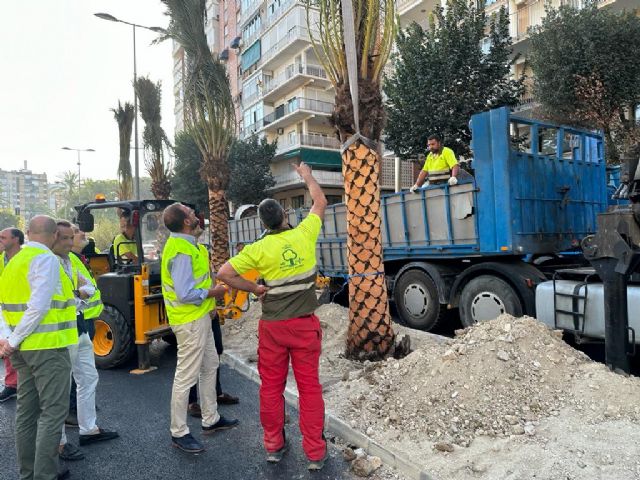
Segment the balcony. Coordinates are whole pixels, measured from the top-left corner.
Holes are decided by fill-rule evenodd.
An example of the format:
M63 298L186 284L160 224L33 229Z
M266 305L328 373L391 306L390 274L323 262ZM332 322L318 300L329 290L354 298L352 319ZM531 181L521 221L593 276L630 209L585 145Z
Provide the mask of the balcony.
M297 3L296 0L285 0L278 9L271 14L268 14L262 24L262 32L266 32L270 26L277 22L278 20L282 19L287 10Z
M512 23L512 30L515 26L515 32L511 31L515 42L523 41L529 37L529 29L541 25L545 15L545 2L542 0L538 0L531 4L520 7L517 7L515 14L515 22Z
M258 65L262 69L273 70L287 61L292 56L310 44L310 37L309 30L305 27L297 25L291 28L284 37L279 40L272 46L264 52Z
M238 31L241 31L244 27L247 21L251 19L259 8L263 1L264 0L257 0L248 5L246 10L240 12L237 16L237 21Z
M322 170L313 170L313 176L321 186L330 187L336 187L343 188L344 184L344 179L342 173L338 172ZM305 184L296 171L274 176L276 184L269 190L276 191L285 189L289 187L301 186Z
M291 150L303 147L312 147L326 149L338 150L341 146L340 142L335 137L325 137L318 135L313 135L304 134L300 135L297 135L295 141L291 143L287 141L284 137L278 142L278 146L276 151L276 155L281 155Z
M396 12L399 17L403 28L415 21L417 23L425 27L427 27L428 16L436 6L440 4L440 2L436 0L396 0Z
M333 112L335 105L333 103L304 98L295 98L284 104L276 107L275 111L263 117L262 121L262 128L271 130L304 120L310 116L320 115L327 117Z
M266 82L263 88L263 100L266 102L272 102L283 96L287 92L293 91L305 84L312 82L322 87L328 87L330 84L326 72L322 67L314 65L291 64L286 67L285 71Z

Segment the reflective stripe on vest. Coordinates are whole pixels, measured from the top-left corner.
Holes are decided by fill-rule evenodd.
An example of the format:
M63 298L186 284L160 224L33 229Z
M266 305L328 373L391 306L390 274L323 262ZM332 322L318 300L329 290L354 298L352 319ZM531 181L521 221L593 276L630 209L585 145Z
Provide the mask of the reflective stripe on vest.
M200 305L180 303L175 290L175 286L171 277L171 266L177 254L183 254L191 257L191 263L196 289L209 289L212 285L212 280L209 271L209 258L207 249L202 245L195 246L183 238L171 236L167 241L163 250L161 268L162 289L165 306L170 325L186 324L202 317L215 308L215 300L207 297Z
M83 313L85 319L97 319L102 312L104 307L101 298L101 293L97 287L97 283L80 258L73 254L70 254L71 262L75 272L74 276L76 283L75 288L78 289L77 280L77 272L81 273L85 278L89 279L95 288L95 292L87 301Z
M19 350L43 350L66 347L78 342L76 322L76 310L72 283L59 265L60 284L62 291L56 291L52 298L49 310L31 334L26 337L19 346ZM3 274L0 278L0 303L5 321L11 330L15 329L21 321L32 293L28 278L31 265L33 260L40 255L53 255L49 251L33 246L26 246L17 253L6 267Z

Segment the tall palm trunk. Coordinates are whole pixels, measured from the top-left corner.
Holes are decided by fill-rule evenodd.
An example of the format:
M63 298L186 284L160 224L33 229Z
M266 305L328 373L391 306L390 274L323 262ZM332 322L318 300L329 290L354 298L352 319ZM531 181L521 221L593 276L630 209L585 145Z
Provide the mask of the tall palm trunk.
M378 185L380 174L380 162L378 152L360 140L356 140L344 151L342 170L344 175L347 212L347 248L349 271L349 305L350 323L348 332L346 354L351 358L374 359L392 352L395 341L395 334L392 329L382 257L380 202L380 192Z
M185 81L185 127L196 143L202 155L201 178L206 183L209 192L210 226L212 245L211 266L217 270L229 257L228 238L227 234L229 214L225 193L229 180L229 169L227 160L235 132L235 109L225 68L217 55L210 53L204 29L206 18L206 0L161 0L167 7L167 13L171 19L166 36L172 38L183 46L186 54L187 71Z
M380 226L380 156L377 145L384 123L384 115L380 85L382 70L388 58L395 33L394 0L354 0L352 9L342 0L307 0L307 21L316 54L327 71L336 93L336 106L332 116L332 122L343 145L342 162L347 208L347 244L349 283L349 307L350 323L345 354L350 358L379 360L395 352L395 334L391 325L382 257L382 240ZM355 51L346 52L345 46L355 46ZM361 113L357 122L354 108L354 100L356 109ZM354 82L357 88L350 89L350 81Z

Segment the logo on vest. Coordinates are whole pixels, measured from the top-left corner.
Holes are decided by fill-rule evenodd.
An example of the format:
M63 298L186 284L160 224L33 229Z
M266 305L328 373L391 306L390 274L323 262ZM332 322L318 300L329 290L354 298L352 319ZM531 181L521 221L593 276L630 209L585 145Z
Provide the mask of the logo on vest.
M283 260L280 264L280 270L288 270L296 267L302 264L303 260L292 247L291 245L285 245L281 255Z

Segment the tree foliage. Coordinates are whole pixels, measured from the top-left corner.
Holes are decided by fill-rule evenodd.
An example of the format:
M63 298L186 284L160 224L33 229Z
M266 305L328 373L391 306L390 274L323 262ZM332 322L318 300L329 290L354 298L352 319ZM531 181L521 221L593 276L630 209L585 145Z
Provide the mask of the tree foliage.
M356 65L359 93L358 97L360 130L364 136L375 141L379 140L385 120L381 88L382 73L390 54L397 27L395 12L395 0L353 0L353 11L355 35ZM307 21L314 50L320 62L327 73L336 93L335 107L331 120L341 141L345 141L356 132L352 100L349 85L347 58L345 47L345 34L343 25L342 4L339 0L306 0L307 10Z
M640 58L637 54L640 49L640 18L633 13L616 13L606 8L598 8L597 3L593 2L579 10L566 5L556 9L548 9L542 24L531 32L531 51L528 59L535 77L534 90L536 98L541 104L543 114L553 121L604 130L608 160L616 163L621 153L638 135L633 113L640 100Z
M124 106L118 100L118 106L111 110L118 125L119 137L119 160L117 173L118 179L118 197L121 199L132 199L134 195L132 171L130 161L130 144L134 119L134 105L126 101Z
M245 204L257 204L268 196L267 190L276 184L270 169L270 163L276 152L276 143L269 143L265 138L259 139L255 135L246 140L236 140L231 149L229 160L231 174L229 186L227 190L227 198L237 206Z
M428 30L413 22L405 32L400 32L397 39L397 53L393 57L394 72L385 81L386 104L388 117L386 146L404 158L425 153L428 136L438 133L458 155L469 156L471 135L469 123L472 114L495 107L515 105L523 90L523 79L510 79L509 57L511 52L511 38L509 32L509 19L507 11L503 8L490 17L486 15L483 2L476 7L476 0L449 0L446 11L438 5L430 16ZM483 51L483 43L491 47Z
M141 116L145 123L143 134L143 142L145 154L145 166L152 180L152 193L156 199L168 199L171 194L171 184L169 180L171 165L165 154L165 148L172 148L164 130L161 125L161 82L154 83L147 77L140 77L136 80L135 87L139 102Z
M275 184L270 168L270 163L275 154L276 144L253 136L246 140L236 140L233 145L228 160L231 174L227 194L227 199L233 202L236 207L245 204L256 204L268 196L267 190ZM197 173L201 160L201 154L193 138L186 132L180 132L175 138L175 165L172 179L173 191L173 196L176 200L194 204L203 212L208 212L208 193L206 185L198 182Z
M202 163L199 171L202 179L207 185L209 193L209 211L212 249L211 264L214 269L219 269L229 257L228 238L228 225L229 211L225 193L229 183L229 166L227 160L230 148L234 140L236 123L235 108L225 67L217 54L213 54L209 49L205 29L207 20L206 0L161 0L166 7L170 21L165 38L171 38L182 46L185 53L186 73L184 79L184 103L186 128L197 144L202 156Z
M0 209L0 231L6 228L13 227L23 229L22 221L20 217L16 215L9 209Z
M198 173L202 162L202 156L198 147L193 138L187 132L183 131L177 134L175 138L175 145L174 149L175 157L173 173L171 180L172 186L172 197L178 201L190 203L196 205L199 211L208 213L208 189L206 184L202 182Z

